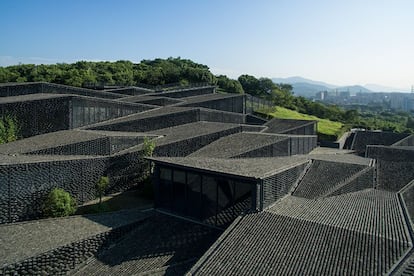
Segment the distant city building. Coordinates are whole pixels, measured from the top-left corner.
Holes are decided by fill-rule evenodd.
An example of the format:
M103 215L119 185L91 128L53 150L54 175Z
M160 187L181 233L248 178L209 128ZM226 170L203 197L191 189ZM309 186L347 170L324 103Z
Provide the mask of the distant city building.
M322 101L326 99L328 95L328 92L326 91L319 91L321 92L317 92L316 97L317 100L321 100Z

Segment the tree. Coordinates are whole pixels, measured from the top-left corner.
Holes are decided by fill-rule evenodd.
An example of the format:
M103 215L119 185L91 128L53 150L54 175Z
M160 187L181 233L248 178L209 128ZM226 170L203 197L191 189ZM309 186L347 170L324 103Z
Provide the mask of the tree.
M256 77L249 75L246 74L239 76L238 80L240 83L242 87L245 92L255 96L260 96L261 94L259 87L259 80L255 78Z
M139 180L140 183L141 181L144 196L150 199L154 198L153 197L153 187L152 183L151 178L150 176L153 170L153 166L152 162L145 162L145 159L144 162L142 169L142 174ZM155 149L155 141L151 140L147 137L145 137L144 140L142 150L142 158L149 157L153 156L153 153Z
M238 80L233 80L224 75L220 75L216 77L217 81L217 85L220 86L218 87L229 93L235 93L242 94L244 93L243 88Z
M67 192L63 189L59 188L54 188L48 195L45 201L44 206L44 211L47 216L56 217L60 217L72 215L76 212L76 202L74 198Z
M101 176L97 183L96 182L95 188L97 192L97 194L99 198L99 204L102 204L102 197L104 194L109 184L109 177L105 176Z
M147 137L144 137L143 146L143 156L146 157L152 157L153 153L155 149L155 141L152 140Z
M19 136L19 129L18 125L17 120L14 116L8 115L4 115L6 116L0 117L0 144L11 142L17 140Z
M143 146L143 150L142 154L144 158L147 157L152 157L155 149L155 141L152 140L147 137L144 137ZM152 163L146 163L146 164L144 167L144 175L143 177L144 179L149 177L153 170L153 166Z

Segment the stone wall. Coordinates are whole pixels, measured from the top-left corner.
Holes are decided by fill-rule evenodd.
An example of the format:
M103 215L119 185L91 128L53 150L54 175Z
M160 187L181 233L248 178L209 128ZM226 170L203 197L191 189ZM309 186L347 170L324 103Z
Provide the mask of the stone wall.
M366 148L369 145L382 145L389 146L399 141L408 136L408 134L400 133L386 132L364 131L359 131L355 133L354 139L351 146L351 149L357 151L358 154L363 155L365 154Z
M263 179L262 190L262 198L263 202L261 208L261 209L265 209L280 198L288 194L292 189L303 173L305 169L309 162L305 162L296 166L275 174L275 175Z
M160 129L190 123L199 121L199 114L198 110L194 109L195 110L187 110L163 115L144 118L124 122L114 123L113 124L96 127L90 128L96 130L121 131L129 131L142 132Z
M364 189L374 188L374 177L376 172L374 168L375 167L369 167L362 172L354 179L345 185L341 187L329 194L329 196L335 196L348 193L356 192L360 191Z
M401 194L405 204L406 208L408 212L408 215L411 221L412 226L414 226L414 199L413 201L414 195L414 183L411 183Z
M161 145L156 147L154 153L155 156L159 156L178 157L186 156L222 137L224 137L241 131L241 127L237 126L236 127L199 136L192 137L172 143L165 145Z
M70 109L69 97L63 97L61 98L54 98L37 100L17 102L1 104L0 107L0 115L7 114L15 116L20 130L20 135L24 138L60 130L65 130L70 128L70 121L69 117Z
M401 140L400 140L392 145L393 146L414 146L414 135L411 135L407 137Z
M109 155L111 152L111 145L109 137L103 137L105 138L100 138L71 144L55 147L29 152L29 154L37 154L60 155Z
M414 150L408 148L384 146L372 145L369 146L367 146L366 157L369 158L385 160L392 161L398 161L402 162L407 161L414 161Z
M397 192L414 179L414 161L410 161L402 162L395 161L377 160L377 188L384 189L390 191Z
M0 97L4 97L15 96L31 94L41 93L42 91L42 84L40 83L28 83L26 84L9 84L11 85L4 84L0 85Z
M199 87L183 89L176 90L172 91L157 93L157 95L173 98L182 98L194 96L209 94L214 93L216 88L215 86L210 86L206 87Z
M201 121L217 122L226 123L242 124L245 123L245 116L241 114L223 111L218 111L205 109L201 108L199 112L200 112L199 119Z
M183 104L180 106L184 106L201 107L216 110L239 113L244 113L244 97L245 96L241 95L240 96L230 97L210 100L206 100L204 101L187 104Z
M99 91L81 88L63 85L50 83L40 82L34 83L21 83L0 85L0 97L16 96L32 94L43 93L64 94L68 94L93 97L113 99L119 98L125 96L118 94L109 92Z
M0 166L0 223L7 223L36 218L41 216L43 207L42 205L45 197L53 188L57 187L62 188L69 192L77 201L77 203L81 204L96 197L94 185L100 177L107 174L106 170L108 166L108 162L107 158L92 158L90 159L83 159L59 161L40 162L20 164L6 165Z

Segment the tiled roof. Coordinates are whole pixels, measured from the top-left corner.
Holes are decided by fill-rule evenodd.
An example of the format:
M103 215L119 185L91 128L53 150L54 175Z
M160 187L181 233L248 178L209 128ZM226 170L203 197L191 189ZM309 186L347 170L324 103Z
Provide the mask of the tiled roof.
M282 201L270 210L247 215L232 225L197 263L189 273L196 275L334 275L338 274L349 275L386 274L411 246L411 242L399 208L397 196L386 192L374 191L367 191L353 196L353 201L346 197L320 201L290 197Z
M213 172L258 179L275 174L275 173L308 161L308 159L304 156L293 156L291 157L263 158L250 158L230 159L208 158L184 157L164 157L150 158L153 160L160 163L164 163L174 165Z

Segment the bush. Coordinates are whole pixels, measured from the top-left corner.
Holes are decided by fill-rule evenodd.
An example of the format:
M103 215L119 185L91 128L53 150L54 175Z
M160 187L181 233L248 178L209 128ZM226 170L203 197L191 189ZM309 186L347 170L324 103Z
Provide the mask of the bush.
M99 204L103 203L102 202L102 197L109 184L109 177L105 176L102 176L97 183L96 182L95 188L97 192L97 196L99 197Z
M62 217L71 215L76 212L76 202L74 198L70 194L64 190L60 188L54 188L48 195L46 199L44 207L44 211L47 216L54 217Z

